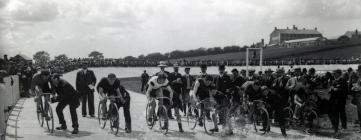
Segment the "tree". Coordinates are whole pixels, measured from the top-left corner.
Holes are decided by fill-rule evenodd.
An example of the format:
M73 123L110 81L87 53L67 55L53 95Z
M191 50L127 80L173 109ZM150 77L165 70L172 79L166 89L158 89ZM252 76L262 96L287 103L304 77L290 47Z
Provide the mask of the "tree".
M104 58L103 53L101 53L97 51L92 51L88 56L93 59L99 60L97 59L103 59Z
M64 63L69 61L68 57L64 54L60 54L62 55L55 56L54 59L55 62L63 62Z
M143 55L139 55L138 58L139 59L145 59L145 55L141 54Z
M152 53L147 55L146 58L152 60L162 60L168 58L166 57L162 54L159 52L155 52L157 53Z
M50 56L49 53L48 53L44 51L38 51L40 52L36 52L33 56L33 60L34 60L36 65L43 67L44 67L48 64L50 60Z
M135 60L138 59L132 56L127 56L123 58L126 60Z

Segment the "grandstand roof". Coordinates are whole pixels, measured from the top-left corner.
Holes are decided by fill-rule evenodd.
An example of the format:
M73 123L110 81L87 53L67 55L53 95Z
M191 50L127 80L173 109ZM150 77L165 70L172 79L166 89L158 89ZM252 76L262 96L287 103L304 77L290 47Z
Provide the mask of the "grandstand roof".
M321 34L318 30L310 29L275 29L274 32L279 32L281 34Z

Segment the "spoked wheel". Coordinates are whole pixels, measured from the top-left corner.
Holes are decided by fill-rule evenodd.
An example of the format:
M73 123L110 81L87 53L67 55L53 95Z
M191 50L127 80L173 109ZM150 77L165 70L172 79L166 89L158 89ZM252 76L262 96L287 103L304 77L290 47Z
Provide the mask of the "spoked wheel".
M252 116L255 131L258 132L258 128L257 127L259 122L261 128L263 128L263 123L266 123L266 127L264 133L268 132L270 127L269 114L267 110L263 107L260 108L254 112L253 118Z
M168 122L169 123L168 119L167 108L163 105L161 106L159 106L158 111L158 118L160 119L158 119L160 127L160 129L165 136L168 132L168 126L169 128L168 124L169 126Z
M106 104L99 103L98 108L98 121L101 129L104 129L106 125L106 122L108 118L107 117L106 112L104 112L102 108L104 107L106 111L107 110L106 108Z
M115 134L113 135L117 135L119 131L119 114L117 105L115 103L111 103L109 106L109 118L111 131Z
M151 114L149 114L149 111L151 107L149 103L148 103L146 107L146 122L149 129L152 129L155 123L156 115L154 111L152 115L153 116L151 116L149 121L148 119Z
M199 116L198 109L195 107L190 107L189 111L187 113L187 122L188 126L191 130L195 129L196 126L198 121Z
M213 129L215 126L215 125L213 121L211 116L208 116L207 111L203 111L202 118L204 128L206 133L210 135L211 135L215 132L209 130ZM216 120L218 120L217 118Z
M36 106L36 110L38 122L41 127L43 127L44 122L43 111L43 105L40 103L38 103L37 102ZM38 108L38 104L39 104L39 106Z
M230 120L228 121L232 122L229 124L232 124L234 129L237 129L245 133L246 134L248 134L248 129L246 125L247 124L247 120L246 115L243 114L241 109L242 107L240 106L238 107L234 110L230 111L228 111L228 115Z
M313 110L311 111L306 115L308 116L305 116L305 117L307 121L309 117L311 117L313 121L313 122L310 123L316 124L317 127L320 127L319 118L317 113L315 113L317 112Z
M54 129L54 120L52 108L49 102L48 104L47 102L48 106L48 112L47 113L49 117L49 119L46 119L46 122L48 130L50 133L53 133Z
M288 130L291 126L292 128L293 122L293 110L289 107L287 107L283 109L283 111L286 123L286 128L288 128Z

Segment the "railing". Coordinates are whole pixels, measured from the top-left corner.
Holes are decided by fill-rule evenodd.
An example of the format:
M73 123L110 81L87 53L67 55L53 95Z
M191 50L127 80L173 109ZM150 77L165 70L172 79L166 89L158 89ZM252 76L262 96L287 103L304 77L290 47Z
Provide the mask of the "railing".
M5 77L4 80L5 83L0 83L0 140L5 140L6 131L7 121L9 117L11 111L14 107L20 97L19 78L17 75L13 75L11 76Z

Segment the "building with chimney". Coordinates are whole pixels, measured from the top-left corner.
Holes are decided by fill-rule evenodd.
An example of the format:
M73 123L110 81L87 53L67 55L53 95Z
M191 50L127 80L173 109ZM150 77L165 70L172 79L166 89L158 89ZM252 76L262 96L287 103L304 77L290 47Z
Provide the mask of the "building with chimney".
M317 29L317 27L313 29L308 29L302 28L304 29L298 29L294 24L292 29L291 29L287 27L286 29L280 29L276 27L275 27L273 32L270 35L270 40L269 44L270 46L279 45L282 43L286 42L285 41L301 39L309 38L322 37L322 35Z

